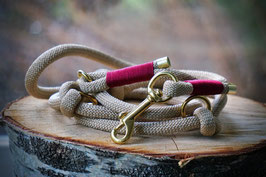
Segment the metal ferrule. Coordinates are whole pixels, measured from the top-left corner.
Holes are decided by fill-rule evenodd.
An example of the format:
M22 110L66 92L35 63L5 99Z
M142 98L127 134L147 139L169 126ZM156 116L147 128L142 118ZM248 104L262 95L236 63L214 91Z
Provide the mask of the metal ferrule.
M160 69L169 68L171 65L169 58L167 56L165 57L164 57L157 59L154 61L153 62L155 70L156 69Z
M237 86L235 84L231 83L229 83L228 86L228 94L236 94L237 92Z

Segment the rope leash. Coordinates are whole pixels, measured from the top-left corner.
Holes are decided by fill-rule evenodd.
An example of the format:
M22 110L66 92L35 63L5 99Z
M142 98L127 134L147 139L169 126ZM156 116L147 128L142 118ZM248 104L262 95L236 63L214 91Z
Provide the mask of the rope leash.
M75 117L78 123L92 128L110 132L112 140L116 143L123 143L127 141L132 134L139 135L171 135L176 133L198 129L205 136L211 136L219 132L221 127L218 118L219 114L225 106L227 99L227 94L235 91L236 87L228 82L225 78L217 74L203 71L179 70L166 68L170 65L168 58L162 58L149 63L135 66L131 63L121 60L85 46L72 44L65 44L53 48L45 52L36 59L30 67L25 77L25 86L29 94L37 98L49 98L49 105L63 114L69 117ZM119 70L110 71L104 70L98 70L94 72L86 73L82 71L78 71L78 79L75 81L67 81L59 87L42 87L38 85L38 78L47 66L59 59L69 55L74 56L80 56L97 61L111 67ZM123 101L128 99L132 99L145 100L139 105L131 104ZM180 99L174 98L185 95L194 95L182 103ZM170 105L153 107L148 107L157 102L166 102ZM189 102L194 99L199 99L205 101L207 108L203 107L199 102ZM201 95L214 95L212 104L207 98ZM119 138L118 134L124 134L123 138Z

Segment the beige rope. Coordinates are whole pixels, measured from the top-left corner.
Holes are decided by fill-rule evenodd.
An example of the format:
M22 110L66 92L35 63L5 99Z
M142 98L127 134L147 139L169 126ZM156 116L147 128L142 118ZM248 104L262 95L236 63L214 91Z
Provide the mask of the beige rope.
M28 71L25 78L25 86L29 94L38 98L49 98L49 105L53 108L61 111L61 113L69 117L75 117L78 123L85 125L89 127L105 131L110 131L119 124L118 115L122 112L129 112L136 108L135 104L128 103L122 100L131 99L144 99L147 95L147 82L142 82L123 86L110 89L106 84L106 74L107 70L103 70L89 73L87 74L95 81L89 82L81 78L76 81L70 81L66 82L59 87L42 87L37 84L39 77L46 67L55 61L66 56L73 55L82 56L102 63L114 68L120 68L132 65L131 63L121 60L85 46L72 44L65 44L53 48L45 52L41 55L33 62ZM202 134L206 136L210 136L220 131L221 126L217 117L225 105L227 100L226 92L223 94L214 96L212 104L212 112L201 106L200 102L193 102L188 105L186 111L190 116L185 118L180 118L180 102L165 106L150 107L136 120L134 133L145 135L169 135L184 131L199 129ZM166 69L178 78L179 82L168 81L166 77L163 77L157 82L156 87L162 88L164 96L177 97L184 95L188 95L192 93L193 89L192 85L182 80L199 79L205 79L218 80L224 83L225 88L227 88L227 82L225 78L217 74L208 72L187 70L182 70ZM94 95L100 105L94 105L90 103L83 102L80 92L89 93ZM163 70L155 69L155 74ZM122 128L121 132L126 131Z

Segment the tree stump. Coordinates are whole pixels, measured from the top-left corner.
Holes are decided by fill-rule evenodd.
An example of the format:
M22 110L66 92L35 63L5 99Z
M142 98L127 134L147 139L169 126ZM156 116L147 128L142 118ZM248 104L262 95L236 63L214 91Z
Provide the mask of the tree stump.
M132 137L128 143L123 145L114 144L111 140L110 133L96 130L77 124L74 119L65 117L58 112L50 108L46 100L36 99L30 96L12 102L3 112L4 125L9 136L11 154L14 161L14 174L19 177L54 176L127 176L200 176L204 177L213 176L266 176L266 110L265 105L251 100L235 96L229 96L228 103L220 116L223 126L221 134L211 137L202 137L198 131L193 131L181 134L170 136L150 136Z

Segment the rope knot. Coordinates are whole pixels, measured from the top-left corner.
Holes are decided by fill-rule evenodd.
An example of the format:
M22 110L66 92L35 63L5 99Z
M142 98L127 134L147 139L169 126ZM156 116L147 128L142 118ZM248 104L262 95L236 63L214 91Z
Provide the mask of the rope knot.
M75 89L70 89L66 94L63 98L62 96L60 107L60 111L61 109L62 114L68 117L73 117L74 115L75 110L78 105L80 102L82 98L81 94L80 93L80 92Z
M82 99L82 97L79 90L80 90L78 83L74 81L69 81L62 84L62 85L57 93L53 94L49 99L49 102L48 102L50 106L57 110L60 110L62 114L68 117L73 117L76 108Z
M216 131L216 127L218 127L214 117L211 111L204 107L198 107L194 112L194 116L199 119L200 123L200 131L202 135L207 136L213 136L219 129L219 127Z
M79 87L78 83L73 81L70 81L65 83L60 87L59 94L59 95L61 99L60 106L60 110L62 113L64 115L68 117L72 117L74 116L74 112L77 106L80 102L82 98L81 93L80 95Z

